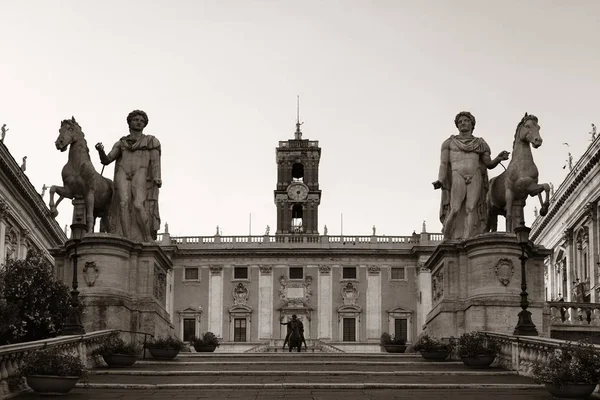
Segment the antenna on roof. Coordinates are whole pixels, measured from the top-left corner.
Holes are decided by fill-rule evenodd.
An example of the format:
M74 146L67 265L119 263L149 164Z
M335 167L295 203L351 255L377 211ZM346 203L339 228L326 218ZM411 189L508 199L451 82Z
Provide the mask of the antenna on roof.
M300 140L302 137L302 133L300 129L300 126L304 123L300 123L299 114L299 94L297 97L297 118L296 127L295 138L296 140Z

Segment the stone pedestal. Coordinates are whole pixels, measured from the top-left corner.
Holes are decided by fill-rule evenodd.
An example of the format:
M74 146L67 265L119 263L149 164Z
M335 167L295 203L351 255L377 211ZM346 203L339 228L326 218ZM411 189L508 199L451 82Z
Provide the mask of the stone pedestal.
M102 233L85 234L77 246L78 262L78 282L81 300L86 303L86 311L81 318L86 332L108 329L118 329L143 332L155 335L172 335L173 329L168 312L166 310L167 276L172 267L172 262L158 244L148 243L135 243L129 240L115 235ZM50 251L56 260L57 276L70 286L73 274L72 256L75 250L75 241L69 240L63 248Z
M426 317L425 332L434 337L458 337L463 333L477 330L481 330L512 334L518 321L518 314L521 310L520 304L521 282L521 249L514 234L504 233L488 233L462 241L445 241L438 246L424 266L431 271L432 308ZM526 275L529 309L532 314L532 319L539 332L543 332L542 317L544 302L544 259L552 251L535 246L528 254L529 258L526 262Z

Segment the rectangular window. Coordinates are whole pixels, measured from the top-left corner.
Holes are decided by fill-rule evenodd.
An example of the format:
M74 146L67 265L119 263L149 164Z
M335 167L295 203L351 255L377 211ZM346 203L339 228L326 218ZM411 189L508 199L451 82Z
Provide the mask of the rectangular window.
M234 279L248 279L248 267L234 267Z
M304 278L303 273L303 267L290 267L289 270L289 279L302 279Z
M347 341L352 342L356 341L356 322L355 318L343 318L343 341Z
M183 323L183 341L185 342L189 341L193 338L192 337L196 336L196 320L193 318L184 318Z
M199 269L196 267L193 267L189 268L185 268L184 277L185 280L198 280L199 278Z
M394 267L392 268L391 269L391 279L394 280L405 280L405 268L403 267Z
M408 329L407 319L403 319L405 318L399 319L397 317L394 321L394 327L395 333L394 331L395 338L400 339L408 340L408 332L407 327Z
M244 318L235 318L234 321L234 342L246 342L246 319Z
M342 278L345 279L357 279L357 271L356 267L343 267Z

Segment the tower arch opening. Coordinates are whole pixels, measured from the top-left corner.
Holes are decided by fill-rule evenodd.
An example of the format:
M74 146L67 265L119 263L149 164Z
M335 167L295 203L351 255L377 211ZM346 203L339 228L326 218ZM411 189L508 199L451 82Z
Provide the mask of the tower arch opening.
M302 205L298 204L295 204L292 209L292 215L291 232L294 233L302 233L304 232L303 221L303 209Z
M292 166L292 181L297 182L303 182L304 180L304 165L300 162L296 161Z

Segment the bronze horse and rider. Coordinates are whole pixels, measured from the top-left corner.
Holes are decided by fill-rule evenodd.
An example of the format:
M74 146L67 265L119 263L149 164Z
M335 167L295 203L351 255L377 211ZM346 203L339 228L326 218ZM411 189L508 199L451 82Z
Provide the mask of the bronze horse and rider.
M283 348L285 349L286 344L289 344L289 353L296 347L297 352L301 352L302 347L302 343L304 343L306 349L307 347L306 342L304 338L304 330L303 323L299 320L295 314L292 315L292 319L286 322L280 322L281 325L287 325L287 332L286 337L284 341Z

